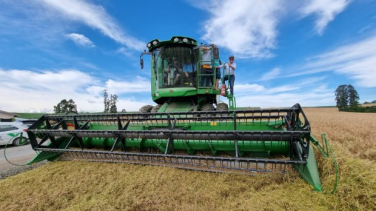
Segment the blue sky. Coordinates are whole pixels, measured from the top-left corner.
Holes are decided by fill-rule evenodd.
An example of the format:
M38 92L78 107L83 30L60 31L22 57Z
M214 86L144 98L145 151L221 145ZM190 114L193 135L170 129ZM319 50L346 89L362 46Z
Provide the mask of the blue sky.
M146 43L153 39L167 40L176 35L189 36L203 43L213 43L219 46L222 60L227 60L228 56L234 54L237 65L235 87L237 106L278 107L289 107L296 103L306 106L324 106L335 105L334 91L341 84L353 84L360 96L360 102L376 100L376 1L368 0L306 0L280 0L260 1L256 0L180 1L146 1L66 0L62 1L48 0L0 0L0 110L15 112L51 112L54 106L63 99L74 99L80 111L103 111L103 98L101 92L106 88L110 94L119 95L118 110L136 111L143 105L152 104L150 93L150 65L146 64L142 71L139 66L139 55L146 47Z

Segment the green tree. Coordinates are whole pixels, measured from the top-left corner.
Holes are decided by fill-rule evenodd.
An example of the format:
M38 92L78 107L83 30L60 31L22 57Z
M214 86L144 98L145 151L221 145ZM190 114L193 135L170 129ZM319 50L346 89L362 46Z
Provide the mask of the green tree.
M56 114L61 113L60 108L60 103L59 103L55 106L54 107L54 111Z
M57 113L62 113L73 112L77 112L77 106L73 100L71 98L68 102L66 99L64 99L55 106L54 107L54 112Z
M348 89L347 85L342 85L338 86L335 92L335 94L336 106L341 110L347 107L348 103Z
M109 112L113 113L117 113L117 108L116 104L118 97L117 95L112 95L111 93L110 98L108 98L108 94L106 88L103 92L104 102L104 111L105 113Z
M110 106L110 100L108 98L108 94L106 89L105 88L103 92L104 102L104 111L105 113L109 112L110 108L109 110Z
M348 101L350 106L358 106L359 104L359 96L357 92L354 87L351 84L347 86L348 94Z
M61 113L65 113L68 111L67 104L69 102L65 99L63 99L60 103L60 109Z
M111 93L110 106L110 112L113 113L117 113L117 109L116 102L118 97L116 96L118 95L112 95Z

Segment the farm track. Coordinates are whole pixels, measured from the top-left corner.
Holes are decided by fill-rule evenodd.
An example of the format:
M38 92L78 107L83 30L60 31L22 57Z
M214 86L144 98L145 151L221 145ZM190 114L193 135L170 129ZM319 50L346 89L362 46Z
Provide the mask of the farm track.
M20 166L16 166L11 164L5 159L4 154L4 146L0 146L0 179L4 179L7 177L15 175L25 171L33 169L38 167L46 163L47 162L42 162L42 163L30 166L22 166L36 154L35 151L32 150L30 145L26 145L24 146L9 146L6 150L6 155L9 161Z

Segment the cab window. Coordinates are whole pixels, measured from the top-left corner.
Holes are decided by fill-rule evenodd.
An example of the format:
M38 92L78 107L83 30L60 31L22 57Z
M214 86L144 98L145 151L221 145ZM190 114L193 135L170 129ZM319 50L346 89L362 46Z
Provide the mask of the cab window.
M193 56L191 47L181 46L166 46L153 51L154 61L155 73L159 88L182 87L194 87L194 76L195 66L193 60Z

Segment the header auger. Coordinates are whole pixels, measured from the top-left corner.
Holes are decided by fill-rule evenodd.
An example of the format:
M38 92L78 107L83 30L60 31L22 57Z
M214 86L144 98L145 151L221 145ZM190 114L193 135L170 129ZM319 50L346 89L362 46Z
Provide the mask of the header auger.
M174 37L169 41L160 42L156 39L148 43L149 53L152 58L152 99L159 104L155 107L150 106L141 113L66 115L45 115L28 129L29 138L33 149L40 153L28 163L30 164L44 160L78 160L133 163L138 164L159 165L203 171L224 172L235 172L245 174L251 174L255 172L278 172L285 173L294 169L317 191L322 191L318 170L314 153L310 143L318 144L311 134L309 121L298 103L290 108L242 110L236 110L234 104L234 97L226 93L230 106L223 106L223 102L216 102L216 96L220 92L214 89L215 77L215 68L212 61L217 59L218 49L210 47L197 46L197 42L191 38L179 37ZM174 79L169 75L164 74L170 57L186 59L187 55L193 57L191 67L187 77L180 81ZM203 60L203 51L211 51L209 60ZM170 65L169 72L173 74Z

